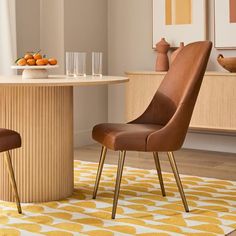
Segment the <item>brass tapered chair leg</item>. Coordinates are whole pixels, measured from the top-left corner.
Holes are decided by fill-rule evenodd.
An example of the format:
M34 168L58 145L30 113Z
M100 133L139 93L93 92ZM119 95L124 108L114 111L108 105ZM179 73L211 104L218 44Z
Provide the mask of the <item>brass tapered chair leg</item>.
M189 210L186 198L184 192L183 188L179 174L176 163L173 153L174 152L167 152L170 163L175 177L178 188L181 196L184 207L186 212L189 212Z
M159 159L158 152L153 152L154 159L157 171L158 176L161 189L163 197L164 196L166 196L164 185L162 174L161 169L160 163Z
M112 215L112 219L115 219L116 212L118 200L120 190L120 186L122 177L124 163L125 159L126 151L120 151L119 156L117 172L116 182L115 189L113 204Z
M12 165L11 158L9 151L5 152L6 156L5 154L5 160L7 167L8 173L10 177L10 182L15 196L17 208L18 209L18 213L21 214L22 212L20 201L19 195L18 194L17 187L16 183L13 169Z
M94 189L93 195L93 199L96 199L98 189L101 176L103 168L106 155L107 149L105 146L102 146L102 147L99 163L97 173Z

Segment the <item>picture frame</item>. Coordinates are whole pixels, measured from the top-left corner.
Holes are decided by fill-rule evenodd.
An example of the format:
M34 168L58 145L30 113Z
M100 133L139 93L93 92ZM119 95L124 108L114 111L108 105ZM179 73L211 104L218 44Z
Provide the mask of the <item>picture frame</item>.
M236 33L232 33L236 31L236 0L229 0L225 1L219 0L215 0L214 3L214 47L218 49L236 49Z
M196 41L206 40L206 0L153 0L153 48L155 48L155 44L160 41L161 38L165 38L167 42L169 42L171 47L175 48L179 46L180 42L184 42L185 45L191 42Z

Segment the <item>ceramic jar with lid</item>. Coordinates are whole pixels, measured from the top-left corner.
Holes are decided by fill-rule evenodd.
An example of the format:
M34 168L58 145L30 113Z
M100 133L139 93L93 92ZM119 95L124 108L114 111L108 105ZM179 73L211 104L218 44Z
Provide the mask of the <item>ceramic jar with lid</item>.
M157 57L156 61L156 65L155 70L158 71L168 71L169 67L169 61L168 56L167 54L170 47L170 44L167 42L166 42L165 38L161 38L161 39L156 45Z

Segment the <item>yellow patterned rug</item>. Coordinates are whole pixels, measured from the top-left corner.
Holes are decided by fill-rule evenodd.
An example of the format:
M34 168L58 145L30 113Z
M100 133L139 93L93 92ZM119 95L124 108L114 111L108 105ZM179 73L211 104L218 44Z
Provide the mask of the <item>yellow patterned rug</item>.
M182 204L174 179L172 174L164 173L164 179L167 195L167 197L162 197L159 186L158 178L155 170L145 170L126 167L124 172L116 219L111 221L111 210L114 186L114 181L116 173L116 166L109 165L105 165L97 199L93 201L91 198L98 164L75 161L75 191L73 196L62 201L58 201L41 204L23 204L23 215L18 215L14 203L0 202L0 235L9 236L16 236L20 235L33 236L39 235L62 236L80 235L101 236L125 236L130 235L149 236L160 235L158 236L172 235L176 236L181 235L202 235L206 236L221 235L225 235L236 229L236 182L205 178L186 176L182 176L183 183L190 209L190 213L185 213Z

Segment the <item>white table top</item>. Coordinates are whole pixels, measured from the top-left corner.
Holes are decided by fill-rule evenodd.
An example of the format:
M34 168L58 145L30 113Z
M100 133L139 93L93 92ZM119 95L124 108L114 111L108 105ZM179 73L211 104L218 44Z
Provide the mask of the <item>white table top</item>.
M112 76L106 76L98 77L100 76L72 77L68 77L64 75L52 75L47 78L43 79L24 79L19 75L17 76L0 76L0 86L82 86L97 85L114 84L127 82L130 80L126 77Z

